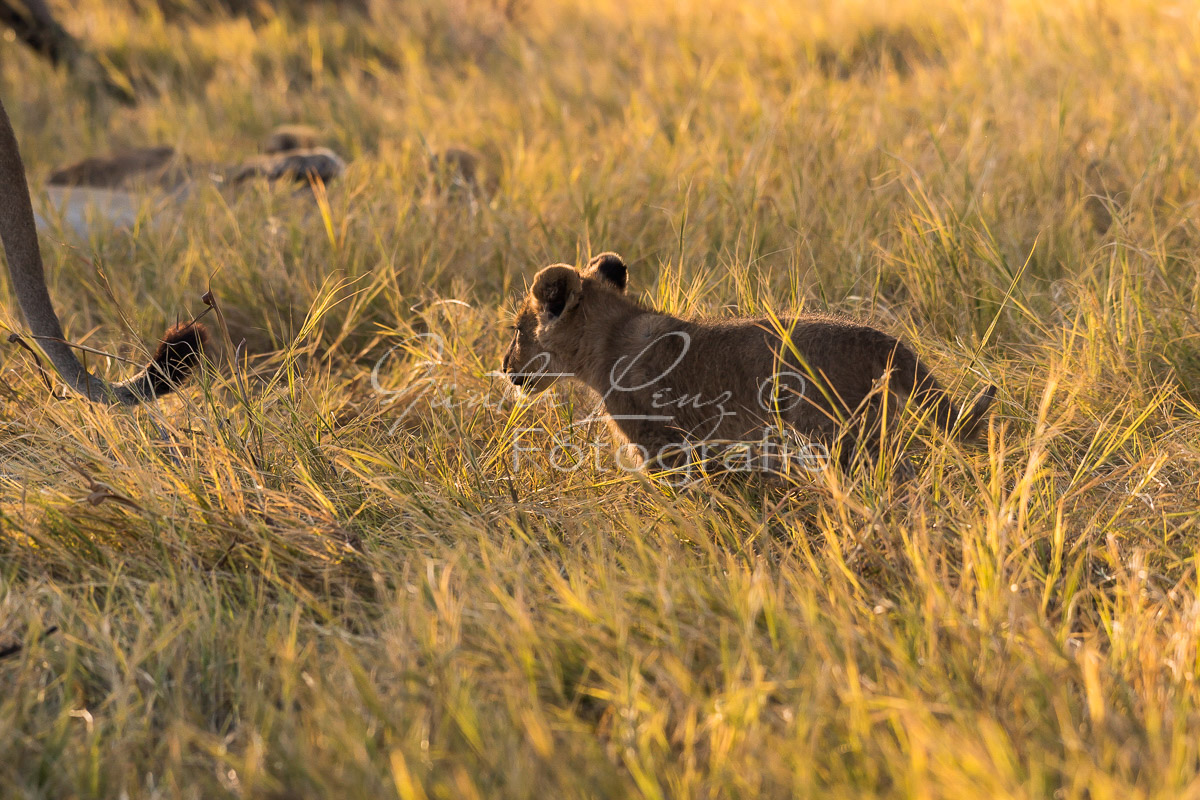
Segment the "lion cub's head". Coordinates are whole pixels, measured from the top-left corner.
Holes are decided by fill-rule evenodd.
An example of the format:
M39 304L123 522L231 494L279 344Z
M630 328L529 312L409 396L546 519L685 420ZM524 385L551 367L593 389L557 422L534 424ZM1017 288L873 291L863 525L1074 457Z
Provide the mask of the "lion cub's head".
M629 271L622 259L615 253L603 253L594 257L582 271L566 264L551 265L538 272L528 293L516 314L513 339L504 357L503 369L512 383L529 391L542 392L560 376L578 375L599 331L593 328L605 324L605 311L624 304L612 302L624 295Z

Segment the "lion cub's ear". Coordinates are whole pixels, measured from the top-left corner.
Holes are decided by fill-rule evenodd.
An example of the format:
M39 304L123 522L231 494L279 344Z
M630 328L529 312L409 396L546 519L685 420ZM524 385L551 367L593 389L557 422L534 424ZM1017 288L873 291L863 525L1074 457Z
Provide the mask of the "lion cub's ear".
M611 252L606 252L593 257L589 262L584 274L590 277L594 276L602 279L620 292L624 292L627 286L628 270L626 265L618 254Z
M582 291L582 280L576 269L567 265L560 264L544 268L535 277L531 292L537 304L539 312L547 314L550 318L555 319L574 307L578 302Z

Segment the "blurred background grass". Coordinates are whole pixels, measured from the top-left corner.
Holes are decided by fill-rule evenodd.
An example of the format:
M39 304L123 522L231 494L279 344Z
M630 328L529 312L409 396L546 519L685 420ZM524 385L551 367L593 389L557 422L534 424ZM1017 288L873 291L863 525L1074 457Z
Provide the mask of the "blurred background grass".
M154 408L116 412L52 396L20 348L0 348L0 637L26 646L0 666L0 784L15 797L295 797L1171 797L1200 796L1198 539L1197 181L1200 19L1193 4L1148 2L665 2L542 0L346 4L83 0L54 6L63 21L140 99L130 108L6 41L0 83L36 192L53 166L124 146L170 143L198 161L237 162L277 123L312 122L352 164L320 207L285 190L194 193L179 216L148 217L132 232L99 227L85 244L60 229L43 238L52 291L73 340L134 358L164 325L199 312L210 287L229 322L230 342L196 386ZM603 428L566 429L593 410L587 393L564 387L543 403L517 402L496 377L513 300L539 266L613 249L630 259L633 291L669 312L717 315L818 308L860 315L909 340L961 397L984 380L1000 386L999 411L985 447L967 451L921 436L909 444L919 476L905 488L882 474L831 475L791 489L754 480L679 493L590 461L567 473L555 468L552 434L527 431L514 451L515 430L541 426L573 444L608 440ZM477 205L423 192L429 153L458 142L478 148L501 178L497 196ZM24 327L6 287L2 324Z

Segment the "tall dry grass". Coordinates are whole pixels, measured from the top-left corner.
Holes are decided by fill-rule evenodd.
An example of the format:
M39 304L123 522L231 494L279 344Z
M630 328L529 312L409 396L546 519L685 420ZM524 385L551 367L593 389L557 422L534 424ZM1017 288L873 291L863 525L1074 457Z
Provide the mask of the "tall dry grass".
M1200 454L1197 216L1200 19L1193 5L1150 2L672 2L377 3L371 17L317 10L230 17L197 0L194 8L81 0L62 16L143 98L135 109L120 108L6 43L0 87L36 185L55 164L121 145L169 142L200 160L236 160L276 122L314 122L354 163L318 206L281 191L194 195L179 218L146 218L133 233L100 229L84 244L61 231L44 239L53 292L74 340L136 359L129 343L203 308L198 296L211 286L228 322L229 347L182 397L128 413L49 394L24 350L0 348L0 637L25 647L0 665L0 787L14 797L899 797L1200 797L1200 588L1196 565ZM568 428L594 410L586 393L565 388L538 402L517 401L496 377L510 305L538 266L612 249L630 258L634 292L673 313L720 314L820 308L861 315L908 339L962 398L985 380L1000 386L999 408L985 446L972 451L905 429L917 476L898 486L882 468L786 488L754 478L680 492L589 458L567 471L555 443L607 442L602 427ZM428 152L459 141L497 157L503 188L475 209L421 192ZM0 321L19 332L19 313L7 298Z

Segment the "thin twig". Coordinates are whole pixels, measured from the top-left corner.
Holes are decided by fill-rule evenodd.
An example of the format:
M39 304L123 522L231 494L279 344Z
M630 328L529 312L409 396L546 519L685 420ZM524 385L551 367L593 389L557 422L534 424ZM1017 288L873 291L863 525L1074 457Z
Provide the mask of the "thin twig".
M0 649L0 659L4 659L15 655L21 651L25 646L19 642L12 645ZM47 628L38 639L39 643L45 640L45 639L59 630L57 625Z

